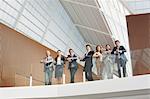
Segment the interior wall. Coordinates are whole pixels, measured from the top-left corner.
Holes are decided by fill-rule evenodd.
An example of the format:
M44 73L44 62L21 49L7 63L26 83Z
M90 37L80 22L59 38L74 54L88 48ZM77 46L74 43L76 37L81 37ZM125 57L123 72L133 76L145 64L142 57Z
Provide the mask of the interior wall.
M149 63L150 57L150 13L146 14L132 15L130 15L126 17L127 21L129 35L129 39L131 51L133 67L133 74L135 75L150 74L150 61Z
M29 85L29 77L31 72L32 72L33 80L33 85L43 85L44 83L44 79L43 64L40 63L40 60L45 56L45 52L46 50L50 50L53 57L56 57L56 52L42 45L14 30L6 26L1 23L0 26L0 86L22 86ZM75 81L77 82L81 82L82 80L82 66L79 66L79 68L76 75ZM70 77L69 71L65 65L64 71L66 76L66 83L69 83ZM56 83L54 78L53 82L54 85ZM32 65L32 70L31 68Z
M59 0L1 0L0 3L0 22L23 34L23 35L27 36L40 43L55 51L59 50L60 48L64 55L65 53L66 55L66 51L70 48L74 49L75 53L79 55L80 55L84 54L85 50L84 46L86 43L84 39L78 30L75 26L70 18L62 6Z

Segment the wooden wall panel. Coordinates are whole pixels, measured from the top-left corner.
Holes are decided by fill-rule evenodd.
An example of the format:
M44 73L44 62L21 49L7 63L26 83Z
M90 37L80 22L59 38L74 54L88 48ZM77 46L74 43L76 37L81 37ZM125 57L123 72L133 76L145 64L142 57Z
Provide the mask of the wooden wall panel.
M144 67L144 65L141 61L137 61L139 62L136 62L136 68L134 68L133 73L135 77L137 75L150 74L150 69L148 67L147 69L145 65Z
M18 86L29 85L29 83L28 78L26 81L24 76L29 77L31 70L31 64L32 66L32 71L33 79L36 79L34 80L33 81L33 85L43 85L43 83L44 79L43 64L40 63L40 60L45 56L45 52L48 48L23 35L8 27L2 24L0 24L0 46L1 44L0 51L0 57L1 55L0 62L0 78L1 78L0 82L0 86ZM82 68L84 67L79 66L79 69L76 76L76 82L81 82L82 80ZM69 83L70 79L70 75L69 70L68 71L66 67L64 70L66 75L66 83ZM56 57L56 52L52 51L54 50L49 49L51 52L53 57ZM55 79L54 82L55 84Z
M128 30L129 36L129 40L131 51L132 52L137 51L137 50L141 51L141 53L144 53L144 49L150 49L150 13L146 13L148 14L131 15L127 16L126 19L127 17ZM138 75L147 74L149 73L150 75L150 65L147 61L148 64L144 64L143 65L144 61L146 61L150 60L149 51L146 57L147 57L148 58L143 58L146 56L141 55L134 58L133 56L132 59L134 64L135 59L136 61L133 71L133 75ZM148 59L146 60L144 59ZM134 54L133 55L134 57Z
M150 13L148 14L144 14L134 15L130 15L126 17L127 19L128 30L129 36L129 41L131 50L135 50L147 48L150 48L150 41L149 36L150 38L149 34L150 36Z

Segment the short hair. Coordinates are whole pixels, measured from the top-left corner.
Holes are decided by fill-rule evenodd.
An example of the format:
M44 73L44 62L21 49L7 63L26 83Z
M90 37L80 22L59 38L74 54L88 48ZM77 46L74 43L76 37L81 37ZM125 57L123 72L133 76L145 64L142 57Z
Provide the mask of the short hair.
M110 49L108 50L111 50L111 48L110 44L106 44L106 47L109 46L110 46ZM106 49L106 50L107 50L108 49Z
M59 52L60 51L61 53L61 50L56 51Z
M121 43L119 42L121 41L117 40L116 39L115 44L118 42Z
M89 47L87 46L91 47L91 45L87 44L86 47Z

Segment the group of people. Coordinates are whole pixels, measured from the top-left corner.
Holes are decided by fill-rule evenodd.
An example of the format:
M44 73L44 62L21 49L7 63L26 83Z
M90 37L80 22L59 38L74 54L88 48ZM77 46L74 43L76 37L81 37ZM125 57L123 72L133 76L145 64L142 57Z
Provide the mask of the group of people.
M69 53L67 57L63 56L61 50L58 50L57 53L57 57L54 59L51 55L50 51L47 51L46 53L46 57L40 61L44 64L45 80L45 85L51 85L52 83L53 70L54 72L55 70L55 78L57 79L57 83L60 84L62 83L63 71L64 65L67 60L68 63L68 68L70 71L70 83L74 83L74 80L76 72L78 68L78 64L77 61L78 59L85 62L84 68L85 76L86 80L91 81L93 81L92 73L93 74L92 70L93 66L95 66L97 70L97 75L99 78L100 79L112 79L113 77L113 72L114 68L113 68L115 63L117 64L118 72L118 76L121 77L121 66L123 70L123 77L126 77L126 67L127 59L124 53L126 52L126 50L123 45L122 47L120 44L120 42L121 41L117 40L115 42L115 46L112 50L111 47L108 43L105 47L98 45L96 47L96 51L94 52L89 44L86 45L86 52L83 57L79 57L74 53L73 49L69 49Z

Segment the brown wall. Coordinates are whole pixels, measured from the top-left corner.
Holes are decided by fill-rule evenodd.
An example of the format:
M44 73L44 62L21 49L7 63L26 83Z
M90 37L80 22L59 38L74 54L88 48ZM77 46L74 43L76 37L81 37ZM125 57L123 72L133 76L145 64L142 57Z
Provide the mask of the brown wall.
M44 46L43 46L29 38L2 24L0 24L0 86L20 86L29 85L29 79L25 77L29 77L31 70L31 66L32 64L32 69L33 81L33 85L43 85L44 83L43 84L44 79L43 64L40 64L40 60L45 56L45 52L48 48ZM82 80L82 66L79 66L79 69L78 69L75 81L77 82L81 82ZM69 81L69 76L70 76L69 72L65 66L64 72L65 70L66 78L66 83L70 82ZM56 52L52 51L54 50L49 49L51 52L53 57L56 57ZM54 81L55 84L55 78L53 81Z
M128 28L129 36L129 41L132 54L131 53L132 57L132 60L136 60L135 67L134 65L133 71L134 75L149 74L150 74L150 64L148 63L144 64L142 63L146 63L143 61L149 61L150 59L150 52L149 54L148 49L150 50L150 13L148 14L131 15L130 15L126 17L127 19ZM144 50L147 50L146 52L147 56L143 56ZM143 57L145 57L149 60L144 60L146 59ZM135 56L138 55L140 56Z
M142 14L140 15L131 15L127 16L127 20L128 28L129 36L130 46L131 50L140 49L146 48L150 48L150 37L149 39L150 35L149 37L150 29L150 14Z

